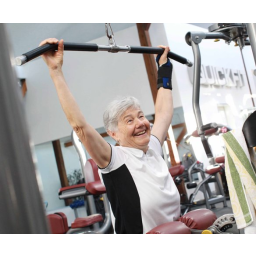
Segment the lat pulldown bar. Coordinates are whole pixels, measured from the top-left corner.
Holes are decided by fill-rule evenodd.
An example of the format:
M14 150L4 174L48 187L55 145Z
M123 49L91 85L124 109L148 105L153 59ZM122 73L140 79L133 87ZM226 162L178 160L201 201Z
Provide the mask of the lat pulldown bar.
M85 43L81 44L75 43L70 43L66 42L65 44L64 42L64 50L71 51L91 51L95 52L100 51L105 51L114 53L119 52L135 53L142 54L162 54L164 50L164 49L156 47L146 47L128 46L106 45L101 45ZM15 59L16 63L16 65L20 66L50 50L57 50L58 46L58 44L46 44L42 46L41 46L21 55ZM190 67L194 64L185 58L178 55L172 52L168 52L168 57L182 64L185 64Z

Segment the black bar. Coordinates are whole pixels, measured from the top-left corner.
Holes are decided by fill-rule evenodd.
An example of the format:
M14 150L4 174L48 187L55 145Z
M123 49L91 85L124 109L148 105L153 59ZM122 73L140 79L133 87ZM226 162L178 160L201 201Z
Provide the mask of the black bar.
M22 57L26 58L20 63L23 64L37 57L50 50L57 50L58 46L58 44L48 44L41 46L23 54L19 57L16 58L18 59ZM64 42L64 50L73 51L98 51L100 47L96 44L88 44L86 43L82 44L74 43L70 43L66 42L65 44ZM156 47L144 47L128 46L124 46L127 47L127 51L130 53L151 54L162 54L164 51L164 49ZM185 58L178 55L172 52L168 52L168 57L182 64L185 64L192 67L192 63ZM106 46L105 49L101 47L101 50L109 51L111 50L111 46ZM118 45L115 49L115 52L119 52L118 47ZM131 49L128 51L129 47Z
M207 139L204 135L199 136L201 137L201 139L205 152L207 156L207 158L212 158L213 156L209 143Z
M208 123L210 124L203 125L201 128L202 132L203 131L209 130L213 128L218 128L218 125L215 123Z
M57 50L58 48L58 44L45 44L45 45L38 47L26 53L22 54L22 55L26 56L28 62L29 61L39 56L42 54L50 50ZM73 51L98 51L98 45L96 44L89 44L83 43L85 44L71 43L64 43L64 50Z
M156 47L142 47L144 46L138 47L134 46L130 46L131 50L128 52L131 53L150 54L162 54L164 51L164 49ZM172 52L169 52L167 56L172 59L182 64L187 64L190 62L185 58L180 56Z

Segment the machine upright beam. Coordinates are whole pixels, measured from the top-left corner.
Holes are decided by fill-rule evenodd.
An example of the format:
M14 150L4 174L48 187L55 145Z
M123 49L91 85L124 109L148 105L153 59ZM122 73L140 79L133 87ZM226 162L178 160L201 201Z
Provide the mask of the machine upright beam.
M42 234L49 233L49 229L47 224L45 211L38 183L39 177L36 170L32 153L31 142L28 133L28 128L26 122L22 96L14 70L11 64L6 31L5 30L4 24L0 24L0 45L1 49L0 54L0 112L1 119L0 126L0 161L1 165L0 170L0 234Z

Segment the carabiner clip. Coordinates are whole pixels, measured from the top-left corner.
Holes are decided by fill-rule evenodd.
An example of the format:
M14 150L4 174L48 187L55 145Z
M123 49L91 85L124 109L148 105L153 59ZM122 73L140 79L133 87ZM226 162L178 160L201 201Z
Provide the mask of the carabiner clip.
M111 27L110 23L105 23L105 26L106 34L109 40L109 45L114 46L116 46L116 43L115 43L113 31ZM111 34L109 34L109 29L111 32Z

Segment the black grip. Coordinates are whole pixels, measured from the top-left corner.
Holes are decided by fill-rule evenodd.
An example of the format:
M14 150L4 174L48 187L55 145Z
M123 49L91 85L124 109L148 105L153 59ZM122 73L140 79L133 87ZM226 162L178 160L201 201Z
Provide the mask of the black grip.
M22 55L26 56L28 62L29 61L33 59L50 50L57 50L58 45L56 44L46 44L42 46L40 46L26 53L22 54Z
M45 44L45 45L38 47L26 53L22 54L22 55L26 56L28 62L29 61L39 56L42 54L50 50L57 50L58 48L58 44ZM83 43L85 44L75 43L64 43L64 50L73 51L98 51L98 45L96 44L91 44Z
M147 47L143 46L139 47L134 46L130 46L131 50L130 49L129 53L137 53L154 54L161 54L165 51L164 50L163 48L153 47ZM169 52L167 56L172 59L182 64L187 64L188 62L188 60L187 59L172 52Z

